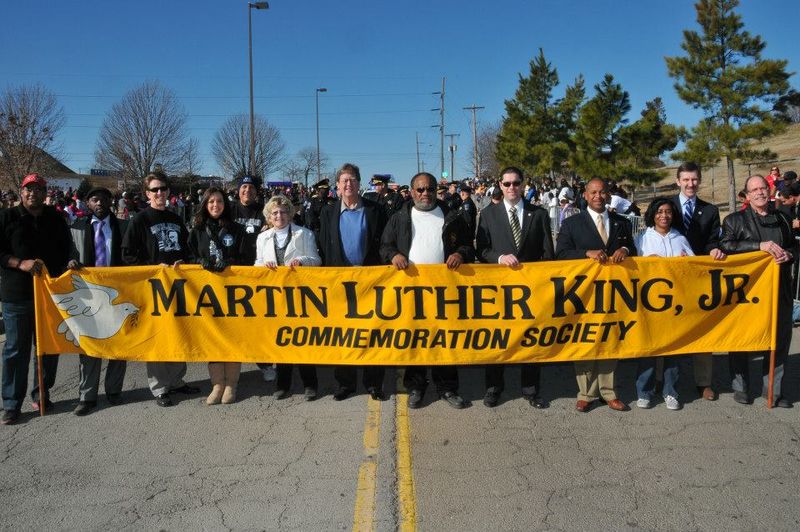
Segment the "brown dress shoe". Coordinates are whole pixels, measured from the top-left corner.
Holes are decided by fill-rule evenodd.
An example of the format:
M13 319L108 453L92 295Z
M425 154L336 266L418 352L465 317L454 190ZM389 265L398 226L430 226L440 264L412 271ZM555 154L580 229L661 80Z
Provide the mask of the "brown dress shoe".
M717 400L717 394L710 385L705 387L698 387L698 391L699 395L701 395L703 399L711 401Z
M592 402L582 400L578 400L576 404L576 410L580 412L584 413L588 412L591 408L592 404Z
M614 400L607 401L607 403L608 407L614 410L619 411L627 411L628 407L623 402L618 399L612 399Z

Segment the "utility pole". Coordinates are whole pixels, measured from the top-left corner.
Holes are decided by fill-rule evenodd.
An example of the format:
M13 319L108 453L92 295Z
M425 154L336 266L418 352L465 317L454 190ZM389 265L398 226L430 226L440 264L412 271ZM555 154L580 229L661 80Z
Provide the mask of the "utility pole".
M418 132L415 132L416 144L416 149L417 169L417 173L419 173L422 171L420 165L420 160L419 141L419 137Z
M451 181L455 179L454 170L454 157L457 146L453 142L453 138L460 136L460 134L449 134L445 135L450 139L449 149L450 153L450 179Z
M444 118L445 110L445 76L442 79L442 86L441 91L438 91L431 93L440 95L440 107L432 109L432 111L439 111L440 115L440 122L438 126L440 133L440 178L444 177L445 169L445 158L444 154L445 140L445 128ZM436 125L431 127L437 127Z
M478 149L477 130L476 111L479 110L485 109L485 107L479 107L474 104L470 107L464 107L463 110L471 110L472 112L473 145L474 153L473 153L475 168L475 178L479 178L480 168L480 163Z

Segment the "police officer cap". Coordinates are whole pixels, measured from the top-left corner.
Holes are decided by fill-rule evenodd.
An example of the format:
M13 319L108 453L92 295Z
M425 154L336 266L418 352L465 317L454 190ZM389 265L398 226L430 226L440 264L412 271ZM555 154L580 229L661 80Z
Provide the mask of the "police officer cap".
M314 183L313 188L318 189L329 189L330 187L330 182L328 178L324 178L326 179L322 179L315 184Z
M374 174L370 182L372 185L387 184L390 179L389 175L378 174Z
M471 194L473 191L473 190L468 184L464 183L460 185L460 189L462 192L466 192Z
M437 193L447 191L448 187L448 185L446 184L439 184L437 188Z
M409 191L409 185L403 185L398 188L398 191L402 192L403 191Z

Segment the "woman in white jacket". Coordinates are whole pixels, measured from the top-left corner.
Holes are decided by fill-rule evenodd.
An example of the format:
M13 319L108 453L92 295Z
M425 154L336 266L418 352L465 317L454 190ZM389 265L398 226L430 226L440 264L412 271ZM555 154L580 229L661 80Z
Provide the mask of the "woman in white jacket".
M294 208L290 200L284 196L279 195L271 198L267 203L263 211L269 228L258 236L256 246L256 266L265 266L273 269L282 266L296 267L301 266L321 266L321 259L318 252L314 234L309 230L291 223L294 215ZM276 388L273 397L278 400L284 399L290 395L292 376L292 364L277 364ZM304 387L304 398L309 401L316 399L318 384L315 365L297 365Z
M635 239L638 255L642 257L650 256L667 257L690 256L694 254L688 240L672 226L676 213L675 207L670 199L661 197L654 200L649 206L644 216L647 229ZM655 391L656 357L639 358L638 363L636 385L638 399L637 406L641 408L650 408ZM672 356L659 357L663 360L663 395L667 409L676 410L681 408L677 392L677 386L679 375L678 357Z

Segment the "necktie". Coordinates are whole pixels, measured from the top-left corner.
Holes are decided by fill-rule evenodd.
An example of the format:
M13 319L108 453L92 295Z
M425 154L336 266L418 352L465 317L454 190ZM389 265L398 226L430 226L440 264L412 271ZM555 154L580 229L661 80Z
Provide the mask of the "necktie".
M519 222L517 215L517 211L515 207L511 207L509 210L510 222L511 227L513 236L515 243L516 249L519 250L521 243L521 230Z
M103 229L104 225L104 221L100 220L95 223L94 243L95 253L95 266L108 266L107 260L106 239Z
M692 218L693 212L693 204L692 200L687 200L684 204L683 221L685 229L688 230L690 226Z
M608 240L608 236L602 215L598 215L595 220L598 233L603 242L603 244L607 244Z

